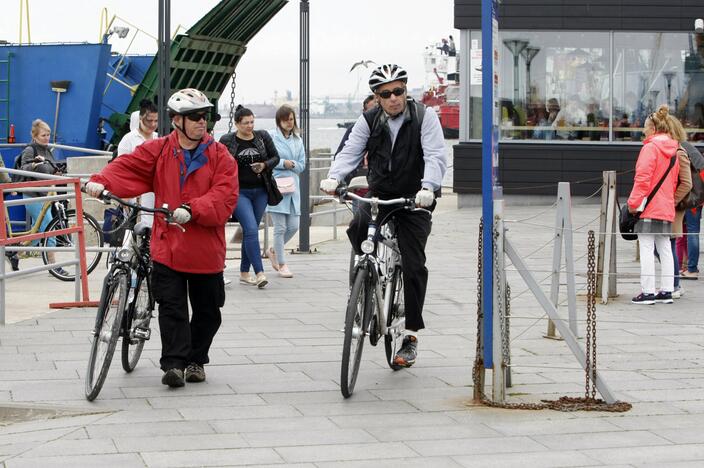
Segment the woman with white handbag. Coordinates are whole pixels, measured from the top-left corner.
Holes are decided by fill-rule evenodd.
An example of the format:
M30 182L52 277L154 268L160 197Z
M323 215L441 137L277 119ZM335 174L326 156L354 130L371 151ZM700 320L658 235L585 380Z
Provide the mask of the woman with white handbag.
M275 118L277 127L270 132L280 157L280 161L273 170L273 175L283 199L278 205L266 207L271 217L274 230L274 244L273 248L268 249L266 253L271 262L274 269L284 278L290 278L294 276L286 263L284 245L295 235L299 228L300 212L300 198L299 175L305 168L305 151L302 140L299 135L294 109L287 105L282 105L277 111Z

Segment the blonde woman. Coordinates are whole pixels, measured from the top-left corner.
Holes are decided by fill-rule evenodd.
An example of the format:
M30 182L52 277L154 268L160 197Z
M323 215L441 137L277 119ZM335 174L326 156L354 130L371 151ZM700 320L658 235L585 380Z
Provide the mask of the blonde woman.
M641 293L632 299L632 303L650 305L658 303L673 303L672 294L674 287L674 264L670 242L670 237L675 216L675 194L679 170L679 164L676 154L679 147L679 142L670 137L669 109L666 105L661 107L646 118L644 128L645 139L636 164L633 187L627 202L629 211L633 213L640 212L640 218L635 227L639 242L641 267ZM658 293L655 288L655 262L654 253L656 246L660 255L661 271L661 289ZM658 190L653 191L661 179L662 183ZM650 201L646 198L653 192Z
M677 255L676 242L683 234L683 223L686 209L678 206L692 188L692 175L690 167L690 160L688 154L681 145L677 151L677 155L679 164L678 181L677 187L675 193L675 216L672 229L671 246L674 264L674 280L673 299L680 298L684 291L680 284L679 260ZM681 144L686 141L687 135L680 121L672 115L667 116L670 137Z
M50 140L51 130L48 124L40 119L33 120L31 131L32 141L20 154L22 170L48 174L53 174L55 171L53 166L48 162L55 163L56 161L51 150L48 145ZM32 224L36 222L42 210L43 203L31 203L24 206L30 216ZM52 217L51 210L47 210L38 229L43 232L51 221ZM24 192L23 198L32 198L44 195L46 193L34 192ZM56 241L54 237L47 238L47 247L56 247ZM54 252L47 252L47 258L50 263L55 263L55 256ZM64 276L69 276L60 266L53 270L58 274Z

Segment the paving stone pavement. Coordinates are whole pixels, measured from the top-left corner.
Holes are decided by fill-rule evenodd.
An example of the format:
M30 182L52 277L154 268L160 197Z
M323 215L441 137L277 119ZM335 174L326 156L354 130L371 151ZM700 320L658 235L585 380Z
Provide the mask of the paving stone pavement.
M635 306L628 301L639 290L634 244L618 240L619 296L606 305L598 305L598 364L603 377L617 398L634 403L628 413L572 412L504 410L472 405L471 365L474 357L476 324L476 241L480 209L455 210L450 196L437 210L427 251L430 278L425 314L427 329L420 334L419 360L413 368L393 373L385 364L383 349L366 346L355 395L344 401L338 388L349 247L344 240L318 243L314 255L294 255L288 260L295 277L287 280L270 273L270 284L263 291L233 283L228 289L222 327L213 344L207 382L173 390L160 385L158 338L149 342L135 372L125 375L117 358L98 399L91 404L83 398L83 383L94 309L51 311L32 292L54 281L42 274L12 282L15 307L36 308L35 317L0 327L0 406L28 406L57 410L54 417L0 425L0 461L5 468L62 467L290 466L295 467L542 467L579 466L704 467L704 320L700 319L703 291L698 281L683 282L687 293L673 305ZM546 324L543 312L511 266L508 275L513 291L511 331L513 387L508 390L510 402L584 395L584 375L564 342L542 339ZM509 237L547 292L550 281L554 209L546 206L507 207ZM584 319L587 228L597 228L598 206L575 203L574 215L579 317ZM226 273L236 281L237 265L232 261Z

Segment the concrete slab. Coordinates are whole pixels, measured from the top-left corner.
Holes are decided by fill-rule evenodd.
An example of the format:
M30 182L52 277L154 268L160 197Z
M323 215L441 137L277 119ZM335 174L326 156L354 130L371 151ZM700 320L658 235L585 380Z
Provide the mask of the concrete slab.
M172 391L160 385L158 338L149 342L136 371L126 375L116 360L99 398L91 404L83 399L83 384L94 309L48 311L48 301L71 299L73 287L42 274L8 281L8 325L0 328L0 402L56 411L24 423L0 416L0 460L8 467L51 466L189 466L408 467L695 466L704 462L704 439L698 430L704 423L704 321L700 319L704 288L697 282L686 282L687 294L671 306L634 306L629 301L638 289L634 244L618 240L619 295L606 305L597 304L599 367L616 397L635 403L633 410L626 414L506 410L472 405L471 369L476 344L476 240L480 211L476 208L454 209L455 198L446 197L436 211L427 253L430 276L425 315L427 329L421 332L418 363L407 371L392 372L385 363L383 350L366 345L355 395L344 401L338 391L349 247L344 240L333 241L331 228L316 227L312 236L316 253L289 256L294 279L279 278L264 262L270 285L262 291L234 283L228 287L222 327L213 344L207 382ZM564 342L544 340L545 315L512 267L507 274L513 290L511 332L513 386L508 392L510 401L529 401L584 394L584 375ZM554 207L507 206L508 236L547 292L550 281ZM597 229L598 205L574 204L573 215L577 277L579 320L585 317L583 294L587 228ZM237 245L232 246L225 276L237 280ZM91 295L97 297L103 266L91 275ZM66 418L61 411L108 411Z

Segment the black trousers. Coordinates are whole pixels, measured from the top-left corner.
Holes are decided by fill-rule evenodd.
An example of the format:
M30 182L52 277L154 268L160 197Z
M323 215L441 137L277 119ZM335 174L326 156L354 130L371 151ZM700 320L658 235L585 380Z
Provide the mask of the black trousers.
M428 278L428 271L425 265L426 261L425 248L432 225L431 215L422 211L409 211L404 209L395 211L393 215L396 220L398 243L402 258L404 295L406 318L405 326L407 330L416 331L425 328L422 316ZM360 246L362 241L366 239L368 226L371 217L369 204L361 204L349 226L347 233L356 254L361 254ZM382 223L388 220L386 216L395 207L381 207L376 221ZM431 211L436 205L432 204Z
M183 369L190 363L205 364L209 362L208 352L214 337L222 322L220 307L224 306L225 297L223 273L207 274L198 274L178 272L154 261L152 275L152 288L155 298L159 305L159 320L162 348L160 364L163 371L173 368ZM189 322L188 300L190 300L192 316Z

